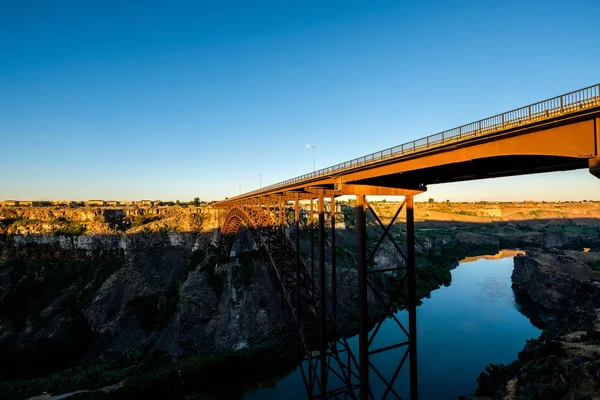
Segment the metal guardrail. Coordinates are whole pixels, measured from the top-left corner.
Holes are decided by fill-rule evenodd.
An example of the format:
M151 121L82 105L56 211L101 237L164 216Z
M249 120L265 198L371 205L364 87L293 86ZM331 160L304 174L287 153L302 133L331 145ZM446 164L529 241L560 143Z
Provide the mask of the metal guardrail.
M529 105L432 135L338 164L255 190L243 194L243 197L267 191L302 181L329 176L335 173L365 165L416 153L445 145L450 143L454 143L480 136L484 136L516 126L538 121L600 105L600 84L598 84Z

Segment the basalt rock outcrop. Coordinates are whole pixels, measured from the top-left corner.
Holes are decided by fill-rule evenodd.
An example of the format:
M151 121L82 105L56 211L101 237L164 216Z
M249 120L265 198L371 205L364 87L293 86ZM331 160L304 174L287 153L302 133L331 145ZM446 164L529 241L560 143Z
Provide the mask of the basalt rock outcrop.
M564 232L560 231L555 231L553 232L544 232L543 237L543 245L547 247L561 247L567 245L569 242L568 236Z
M550 322L540 338L529 341L514 363L507 365L490 365L478 379L479 386L473 399L515 399L519 400L534 399L595 400L600 394L600 273L590 268L600 264L600 252L554 251L550 252L532 251L525 255L515 257L515 269L512 277L515 289L526 293L541 306L558 310L558 317Z
M57 368L75 359L108 359L122 357L135 352L160 353L173 358L266 345L279 335L284 319L280 314L280 305L267 274L257 263L245 267L246 280L239 279L241 265L226 265L216 272L215 231L185 233L175 232L122 235L83 235L75 237L40 235L16 235L5 239L0 246L0 357L3 361L0 376L4 379L34 376Z
M593 260L595 253L587 253L572 251L556 252L529 251L527 255L519 255L515 257L514 262L515 266L512 275L513 288L526 294L536 302L546 308L556 310L565 310L586 282L590 281L595 274L588 264Z

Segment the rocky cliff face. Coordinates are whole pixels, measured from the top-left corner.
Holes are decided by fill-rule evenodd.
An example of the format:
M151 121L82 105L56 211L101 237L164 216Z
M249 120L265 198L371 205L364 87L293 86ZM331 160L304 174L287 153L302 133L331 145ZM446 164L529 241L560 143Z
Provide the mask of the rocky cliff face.
M518 255L514 260L515 266L512 275L513 286L517 290L525 293L537 303L549 309L564 310L581 289L584 283L588 282L594 276L594 272L588 265L596 254L571 251L562 252L558 251L548 253L541 251L531 251L526 255Z
M495 248L499 248L499 238L497 237L483 234L468 232L459 232L454 239L458 242L472 247L477 246L487 246Z
M120 235L84 235L73 237L41 235L10 236L0 243L0 358L4 361L0 373L4 379L36 375L77 358L110 358L121 357L136 351L144 353L162 353L174 358L226 350L265 346L277 338L284 320L280 314L280 307L269 278L258 262L245 266L244 273L252 279L239 280L241 265L227 265L216 271L215 230L185 233L173 232Z
M125 208L81 208L47 207L34 208L22 207L0 208L0 234L18 234L22 235L37 234L52 234L73 233L68 230L78 229L76 233L97 234L110 234L167 231L186 232L204 230L217 227L217 211L208 207L176 207L142 208L133 207Z
M515 289L526 293L542 306L559 311L557 319L551 322L539 339L530 340L515 362L507 366L490 366L478 379L479 386L474 399L523 399L572 399L595 400L600 392L600 273L590 268L600 263L600 252L549 251L530 251L526 256L520 255L515 258L515 269L512 276Z

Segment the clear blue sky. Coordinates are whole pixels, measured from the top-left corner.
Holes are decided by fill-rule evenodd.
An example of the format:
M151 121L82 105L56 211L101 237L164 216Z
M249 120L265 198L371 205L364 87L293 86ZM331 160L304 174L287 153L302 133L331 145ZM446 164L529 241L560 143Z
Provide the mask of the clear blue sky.
M258 188L261 173L263 186L311 171L313 154L306 144L316 144L317 169L562 93L600 82L599 21L600 3L593 1L391 1L138 1L22 1L0 0L0 199L193 199L217 199ZM441 200L600 199L600 182L584 170L570 172L430 187L428 196Z

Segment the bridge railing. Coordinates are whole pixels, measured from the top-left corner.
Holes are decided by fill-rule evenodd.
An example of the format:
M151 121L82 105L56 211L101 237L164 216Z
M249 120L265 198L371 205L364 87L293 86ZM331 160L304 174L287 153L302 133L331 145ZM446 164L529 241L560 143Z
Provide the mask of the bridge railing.
M416 153L445 145L449 143L458 142L478 136L485 136L503 130L526 124L591 107L600 105L600 84L598 84L510 111L461 126L370 154L290 179L243 194L249 195L283 187L294 183L332 175L343 171L372 163Z

